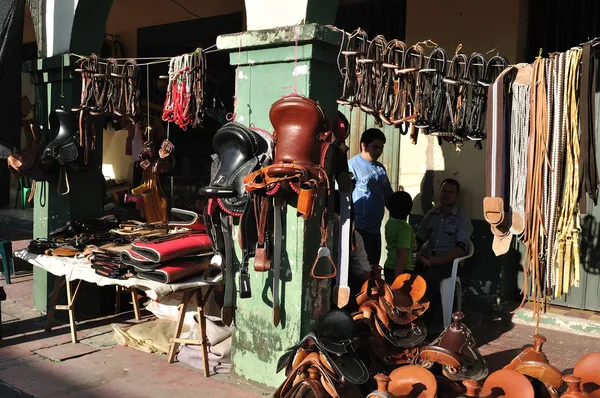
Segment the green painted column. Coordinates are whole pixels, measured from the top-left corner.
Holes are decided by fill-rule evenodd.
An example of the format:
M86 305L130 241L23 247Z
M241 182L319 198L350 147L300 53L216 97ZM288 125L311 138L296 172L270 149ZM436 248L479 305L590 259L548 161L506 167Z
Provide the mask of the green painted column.
M68 170L70 193L66 195L58 195L56 182L47 183L37 182L34 200L34 238L47 238L49 232L64 225L67 221L97 217L102 214L103 185L104 179L101 172L102 156L102 133L96 137L96 150L90 152L86 171L80 172ZM51 111L62 106L67 110L79 103L80 80L72 78L71 71L74 67L68 55L59 55L53 57L27 62L26 67L31 74L33 82L36 86L35 119L38 124L48 126L48 116ZM34 266L34 307L44 313L47 307L48 296L54 286L54 276ZM85 312L85 296L91 294L85 289L78 300L79 312ZM102 127L97 125L98 131L102 131Z
M317 318L330 309L332 280L318 281L311 277L310 269L315 258L320 239L320 216L326 195L320 195L313 218L305 222L296 216L296 209L288 204L284 217L284 228L281 299L281 324L275 328L272 318L272 272L261 273L253 272L250 262L252 295L249 299L237 299L236 322L233 338L233 370L236 376L270 387L277 387L285 377L283 373L275 374L276 363L281 354L309 331ZM342 34L315 23L270 30L253 31L217 37L217 48L230 51L230 63L237 66L236 74L237 92L236 121L247 126L253 126L273 131L269 118L270 107L277 100L295 89L299 93L319 102L333 122L337 117L337 100L341 87L336 61ZM329 248L333 247L335 239L329 236Z

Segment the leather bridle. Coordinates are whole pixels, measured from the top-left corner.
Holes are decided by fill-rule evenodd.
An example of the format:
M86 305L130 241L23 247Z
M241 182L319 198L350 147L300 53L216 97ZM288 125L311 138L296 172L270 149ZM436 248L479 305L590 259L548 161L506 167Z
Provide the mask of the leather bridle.
M399 97L400 75L396 72L403 67L404 55L407 51L407 47L405 43L395 39L388 42L386 49L386 62L382 63L384 86L381 102L381 108L379 112L379 116L383 122L389 125L394 125L393 120L398 119L397 115L399 107Z

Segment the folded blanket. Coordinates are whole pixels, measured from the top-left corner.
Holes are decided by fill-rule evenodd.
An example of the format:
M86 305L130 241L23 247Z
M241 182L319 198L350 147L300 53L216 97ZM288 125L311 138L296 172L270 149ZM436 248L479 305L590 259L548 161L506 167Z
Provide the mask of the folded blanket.
M211 373L217 373L222 374L231 372L231 358L232 328L224 325L220 319L215 317L206 317L206 328L207 338L209 342L208 349L208 353L209 369ZM177 357L178 361L199 369L203 369L203 354L201 345L190 345L186 344L181 349ZM195 318L196 326L190 329L188 338L193 339L199 339L199 334L197 324L197 315Z
M185 261L168 264L164 264L163 266L152 271L148 271L140 270L140 268L136 268L138 278L151 280L162 283L173 283L181 281L195 275L200 274L210 266L210 257L205 257L205 261Z
M164 262L191 254L212 252L212 245L209 236L205 233L195 233L197 234L187 235L182 237L169 239L164 241L161 240L152 242L135 242L132 246L132 251L142 257L141 261L147 260L157 263Z

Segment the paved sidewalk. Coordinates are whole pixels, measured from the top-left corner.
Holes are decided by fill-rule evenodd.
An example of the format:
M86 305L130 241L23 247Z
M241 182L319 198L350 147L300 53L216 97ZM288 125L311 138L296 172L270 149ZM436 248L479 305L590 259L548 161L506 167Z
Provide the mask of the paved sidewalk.
M272 393L235 380L232 376L220 375L204 378L202 372L179 364L168 364L165 355L153 355L116 345L110 324L129 325L137 323L131 313L78 323L79 344L71 345L68 324L59 325L50 333L44 333L45 317L33 309L33 278L31 272L22 272L13 278L13 284L4 286L9 299L2 303L3 338L0 348L0 397L37 397L41 398L70 397L113 398L124 396L132 398L173 397L256 397L267 396ZM510 320L498 320L484 319L473 315L465 319L490 367L490 373L501 368L526 346L532 343L533 327L513 324ZM564 373L570 372L579 358L589 352L600 351L600 339L573 335L553 330L540 329L547 339L544 349L551 362ZM146 312L145 321L150 318ZM21 392L15 395L15 389Z

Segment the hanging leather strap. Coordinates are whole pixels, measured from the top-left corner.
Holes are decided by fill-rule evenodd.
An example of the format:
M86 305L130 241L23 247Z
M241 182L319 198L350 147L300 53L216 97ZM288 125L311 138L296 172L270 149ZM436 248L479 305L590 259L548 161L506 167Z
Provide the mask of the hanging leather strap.
M267 272L271 267L269 248L266 239L268 214L269 208L269 197L264 196L260 198L260 205L256 199L253 202L255 214L257 233L258 236L256 249L255 253L254 270L258 272Z
M581 125L580 142L581 154L579 162L580 190L579 191L581 212L586 213L587 194L596 206L598 201L598 172L596 158L594 134L595 130L595 90L596 84L595 55L590 41L583 45L581 72L580 99L580 115Z

